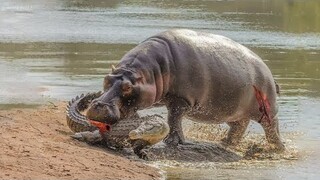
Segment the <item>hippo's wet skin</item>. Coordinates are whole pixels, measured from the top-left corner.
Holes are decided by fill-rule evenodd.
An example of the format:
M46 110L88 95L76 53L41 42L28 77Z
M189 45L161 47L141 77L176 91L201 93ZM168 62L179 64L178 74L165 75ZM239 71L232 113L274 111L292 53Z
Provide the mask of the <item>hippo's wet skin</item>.
M148 38L130 51L123 57L112 73L106 76L104 82L104 93L92 102L87 112L87 118L112 124L122 119L133 115L137 110L146 108L160 102L168 107L168 121L170 128L170 132L165 142L172 145L185 142L181 126L182 117L186 116L192 120L205 123L227 123L230 127L228 135L224 140L225 143L236 145L241 139L248 125L250 119L259 121L265 132L268 142L274 145L277 150L284 150L284 146L280 139L277 114L276 91L276 85L269 69L259 57L247 48L223 36L186 30L169 30ZM270 121L261 118L261 109L255 95L254 87L258 88L264 94L268 101L269 109L268 116L271 117Z

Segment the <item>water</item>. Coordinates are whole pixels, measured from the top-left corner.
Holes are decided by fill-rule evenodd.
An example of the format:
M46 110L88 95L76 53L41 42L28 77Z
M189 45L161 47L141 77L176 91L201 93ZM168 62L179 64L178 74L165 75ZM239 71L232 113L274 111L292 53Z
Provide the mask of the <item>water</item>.
M320 159L319 147L320 139L320 69L320 1L314 0L257 0L217 1L207 0L201 1L183 0L171 1L167 0L159 1L136 0L130 1L111 0L107 1L98 0L86 1L52 0L44 2L39 0L0 0L0 109L6 109L14 107L31 107L57 100L67 100L78 94L94 91L101 90L103 77L109 72L112 64L116 64L122 56L139 42L154 34L170 28L186 28L224 35L247 46L263 58L272 71L282 90L279 100L280 108L281 130L285 141L297 151L297 160L262 161L220 165L216 164L199 164L191 166L184 164L173 164L163 167L166 171L169 179L318 179L320 175L318 171ZM251 134L261 134L261 128L254 123L249 130Z

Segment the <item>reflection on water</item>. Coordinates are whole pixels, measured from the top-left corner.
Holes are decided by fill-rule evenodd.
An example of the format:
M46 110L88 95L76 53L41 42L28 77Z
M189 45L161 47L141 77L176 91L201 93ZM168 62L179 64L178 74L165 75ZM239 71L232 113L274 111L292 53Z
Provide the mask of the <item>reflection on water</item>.
M281 85L283 95L302 96L313 96L320 97L320 63L319 59L320 55L320 50L304 50L300 49L296 50L280 49L273 50L265 49L252 49L263 58L272 71L276 79Z
M297 145L299 157L297 161L254 162L250 165L239 164L228 165L206 164L200 167L188 167L177 164L173 167L165 167L169 178L178 179L296 179L306 178L314 179L320 175L316 170L320 165L320 155L318 151L320 142L320 125L318 121L320 114L320 71L320 0L268 0L215 1L169 0L156 1L140 0L113 0L109 1L99 0L86 1L52 0L45 3L39 0L1 0L0 7L0 109L16 107L33 107L38 104L47 103L53 99L62 100L67 100L78 94L102 89L102 78L109 72L112 64L116 64L121 57L138 43L151 35L170 28L187 28L225 35L247 46L263 58L270 68L281 87L281 95L279 99L281 126L281 130L286 141ZM258 134L262 132L260 126L253 123L248 131L253 134Z
M96 91L102 89L102 79L110 70L111 64L116 64L124 53L133 47L133 45L119 44L71 43L25 43L21 44L13 43L0 43L0 67L2 70L0 78L0 84L1 88L0 95L0 102L7 104L26 103L33 104L42 103L48 101L48 98L62 99L64 100L72 98L76 94L85 93L89 91Z
M197 1L191 1L179 0L175 1L167 0L151 3L153 4L149 6L158 7L192 9L196 9L199 11L208 13L204 18L208 20L213 17L209 13L212 13L221 18L230 21L241 23L254 29L259 29L265 31L280 31L294 33L316 32L320 32L320 17L319 12L320 8L320 4L318 0L270 0L266 1L260 0L251 0L229 1L213 1L209 0Z
M112 43L137 43L149 36L169 28L189 28L218 33L227 36L244 44L276 48L297 48L320 49L320 38L317 34L320 30L319 26L320 18L317 13L320 6L320 2L316 0L282 0L260 1L256 0L224 1L152 1L137 0L131 1L92 1L73 1L53 0L48 3L42 3L38 0L27 2L19 0L10 1L4 0L0 8L0 40L7 42L33 42L37 41L50 42L89 42Z
M109 72L112 64L117 64L120 58L128 51L136 45L132 44L110 44L88 43L48 43L41 42L37 43L0 43L0 52L2 75L2 88L6 87L8 93L13 87L19 91L20 87L29 88L35 88L35 92L44 95L48 95L48 90L50 95L55 98L70 98L72 95L90 90L99 90L102 82L102 78ZM280 103L285 103L291 100L296 100L298 96L302 96L319 97L320 81L320 63L317 59L320 53L320 50L296 50L256 48L251 49L261 56L273 72L275 78L281 86L281 96ZM70 93L67 89L69 88L74 90ZM19 92L24 94L25 91ZM60 91L62 92L55 92L55 90Z

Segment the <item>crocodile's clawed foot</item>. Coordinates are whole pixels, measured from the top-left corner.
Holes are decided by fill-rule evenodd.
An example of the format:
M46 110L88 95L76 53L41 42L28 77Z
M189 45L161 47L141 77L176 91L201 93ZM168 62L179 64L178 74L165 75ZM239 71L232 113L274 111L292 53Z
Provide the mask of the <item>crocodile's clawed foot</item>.
M85 142L90 144L94 144L101 141L102 139L102 138L98 130L92 132L88 131L80 132L76 133L73 135L71 135L71 137L77 140Z
M148 150L147 148L149 147L149 146L148 142L143 140L137 140L133 142L133 150L136 155L140 158L145 160L149 159L147 158Z
M85 141L85 140L84 136L80 133L76 133L72 135L69 136L72 137L74 139L81 141Z
M144 160L148 160L149 158L148 159L148 154L149 150L147 149L143 149L141 150L140 150L139 154L137 154L139 158L140 158Z

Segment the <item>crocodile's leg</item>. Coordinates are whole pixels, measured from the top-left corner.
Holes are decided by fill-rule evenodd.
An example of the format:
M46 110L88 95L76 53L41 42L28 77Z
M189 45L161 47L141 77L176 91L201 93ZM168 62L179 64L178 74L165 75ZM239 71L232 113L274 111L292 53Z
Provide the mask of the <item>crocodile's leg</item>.
M147 155L147 151L144 149L150 144L146 141L142 140L136 140L133 142L133 146L132 147L134 152L139 158L147 160L145 159L148 159Z

